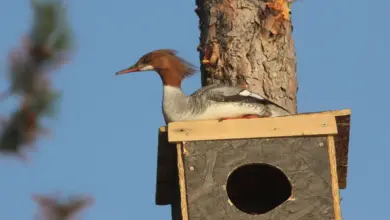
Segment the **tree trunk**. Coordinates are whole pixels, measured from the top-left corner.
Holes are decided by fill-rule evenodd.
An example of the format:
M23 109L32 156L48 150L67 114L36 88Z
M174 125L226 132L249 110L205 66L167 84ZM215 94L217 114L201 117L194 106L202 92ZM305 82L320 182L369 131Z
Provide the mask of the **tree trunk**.
M201 34L199 47L201 63L202 81L202 86L213 84L223 84L244 86L254 92L264 96L287 109L293 114L297 112L296 101L297 86L296 71L296 59L293 39L291 34L292 28L287 0L244 0L195 0L198 7L195 11L199 17L199 26Z

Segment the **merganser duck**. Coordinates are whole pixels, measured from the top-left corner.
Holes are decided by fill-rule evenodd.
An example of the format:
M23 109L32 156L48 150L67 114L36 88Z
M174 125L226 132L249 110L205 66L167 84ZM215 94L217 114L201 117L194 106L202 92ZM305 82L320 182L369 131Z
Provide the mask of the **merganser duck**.
M116 73L118 75L134 72L149 71L156 71L161 77L163 84L163 114L166 123L178 121L207 120L222 120L244 118L273 117L288 115L290 114L287 110L260 95L254 93L247 89L233 86L215 84L203 87L188 96L184 94L181 88L181 83L183 79L194 74L198 70L193 65L176 55L176 51L171 49L161 49L150 52L144 55L133 65Z

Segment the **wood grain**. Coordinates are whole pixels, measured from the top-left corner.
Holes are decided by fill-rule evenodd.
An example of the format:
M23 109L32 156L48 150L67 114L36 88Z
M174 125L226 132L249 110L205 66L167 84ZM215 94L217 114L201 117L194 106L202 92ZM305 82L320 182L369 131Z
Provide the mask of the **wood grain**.
M334 202L334 206L335 220L342 220L341 210L340 203L339 186L338 181L337 168L336 153L335 148L334 137L332 136L328 136L328 152L330 164L330 169L332 185L332 193Z
M186 189L188 204L188 220L234 220L238 219L265 220L273 219L296 220L331 220L335 219L332 191L332 182L330 170L328 151L328 137L305 137L240 140L198 141L186 143L186 153L183 158L186 183ZM279 168L288 176L293 187L293 199L288 200L281 205L271 211L261 215L251 215L238 210L229 200L226 190L228 175L238 167L249 163L265 163Z
M169 142L191 141L204 140L240 139L251 138L271 137L302 136L337 134L337 126L335 118L332 114L318 114L314 113L312 114L298 115L270 118L246 119L241 119L227 120L219 122L218 120L202 121L172 122L168 124L168 138Z
M180 188L180 204L182 215L182 220L189 220L188 215L187 197L186 188L186 182L184 170L183 153L183 145L179 143L177 145L177 160L178 172Z
M277 12L270 10L266 5L267 0L196 0L197 12L199 16L200 44L198 48L200 52L200 60L209 59L210 62L201 62L201 76L202 86L213 84L235 85L239 86L244 85L253 92L266 97L284 107L292 113L296 113L297 78L296 73L296 57L292 32L292 25L290 20L271 19L276 16ZM271 32L270 28L279 30L277 34Z

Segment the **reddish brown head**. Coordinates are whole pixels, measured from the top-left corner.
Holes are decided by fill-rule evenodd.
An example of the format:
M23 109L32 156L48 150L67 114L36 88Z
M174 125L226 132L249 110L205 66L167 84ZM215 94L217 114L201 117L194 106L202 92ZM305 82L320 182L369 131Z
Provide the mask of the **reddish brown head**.
M176 55L176 50L166 49L159 49L146 54L143 56L133 65L116 73L116 75L124 74L132 72L149 71L154 71L158 72L165 86L166 85L180 87L182 80L186 77L194 74L198 70L193 65L181 58Z

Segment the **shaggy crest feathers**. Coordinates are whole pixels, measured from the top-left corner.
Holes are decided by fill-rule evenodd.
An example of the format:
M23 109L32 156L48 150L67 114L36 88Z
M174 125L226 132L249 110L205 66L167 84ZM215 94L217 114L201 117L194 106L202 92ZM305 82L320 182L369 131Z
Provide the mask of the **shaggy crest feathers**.
M138 62L138 64L152 64L157 70L162 69L169 69L173 70L172 72L176 73L182 79L183 79L192 75L198 71L198 70L199 69L189 62L180 57L176 55L178 51L171 49L158 49L160 50L155 50L149 53L142 56Z

